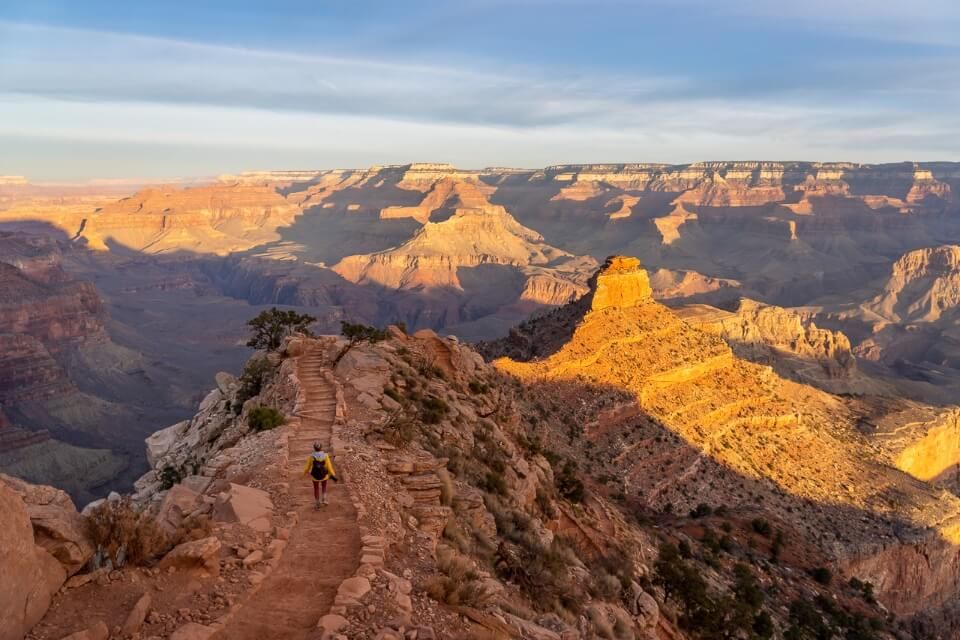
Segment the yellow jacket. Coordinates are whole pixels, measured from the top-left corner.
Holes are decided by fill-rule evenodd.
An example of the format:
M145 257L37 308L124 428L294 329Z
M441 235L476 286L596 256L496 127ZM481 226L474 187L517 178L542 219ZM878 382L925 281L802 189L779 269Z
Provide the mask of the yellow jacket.
M303 473L305 475L311 474L315 463L319 464L322 463L325 468L325 473L317 480L325 480L332 476L336 476L331 457L327 454L323 452L315 452L309 456L306 462Z

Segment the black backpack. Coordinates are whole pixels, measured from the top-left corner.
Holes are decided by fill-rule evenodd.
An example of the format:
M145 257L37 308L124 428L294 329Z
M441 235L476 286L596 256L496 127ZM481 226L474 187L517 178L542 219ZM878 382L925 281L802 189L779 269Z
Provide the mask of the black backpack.
M328 475L326 467L326 454L322 459L318 459L314 454L311 470L311 475L315 480L324 480Z

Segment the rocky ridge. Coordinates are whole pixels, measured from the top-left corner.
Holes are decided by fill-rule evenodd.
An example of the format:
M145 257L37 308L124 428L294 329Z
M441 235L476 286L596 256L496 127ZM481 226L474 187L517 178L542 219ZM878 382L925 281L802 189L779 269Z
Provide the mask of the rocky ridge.
M634 280L621 290L633 306L620 305L618 295L604 297L613 303L593 304L572 329L567 340L530 362L499 360L496 366L531 383L539 379L567 383L579 380L624 390L633 398L620 400L586 430L595 432L596 442L616 464L606 467L629 496L635 494L651 508L693 509L697 502L732 504L745 497L734 488L748 478L755 491L763 487L765 509L812 539L820 539L825 553L876 585L878 595L902 614L929 608L930 603L906 595L924 591L928 596L944 587L945 576L936 571L905 584L895 571L886 572L877 558L916 552L954 553L960 503L930 487L904 480L894 468L866 462L883 458L875 443L860 437L855 408L836 398L784 380L770 369L740 360L724 341L694 328L651 300L633 294L646 288L647 277L634 261L612 258L605 267L616 273L614 282L631 280L621 267L630 264ZM829 523L847 508L863 517L840 517L844 524L836 530ZM669 433L667 447L651 444L658 429ZM893 490L901 499L896 508L877 496ZM558 331L554 322L543 326L547 344ZM537 335L537 321L525 333ZM924 533L930 525L937 528L938 534Z

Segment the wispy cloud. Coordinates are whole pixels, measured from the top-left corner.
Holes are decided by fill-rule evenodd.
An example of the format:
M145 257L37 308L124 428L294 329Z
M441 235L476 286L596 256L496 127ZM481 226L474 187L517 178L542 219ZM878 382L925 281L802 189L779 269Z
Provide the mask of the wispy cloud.
M861 55L821 58L800 73L759 67L725 75L713 73L726 63L721 54L693 72L650 73L500 62L462 57L444 63L407 56L333 56L265 48L250 48L134 34L0 21L0 137L0 172L20 173L17 163L34 154L31 166L48 166L36 158L56 140L67 144L64 157L91 158L83 170L116 175L126 164L118 148L165 149L156 162L172 163L173 149L222 149L225 166L211 166L209 173L234 169L241 158L246 166L263 166L264 158L315 158L315 166L439 159L464 165L507 164L533 166L552 163L644 160L677 162L707 159L770 158L880 160L956 158L960 140L960 58L949 48L925 54L922 63L909 56L889 56L882 64ZM786 6L778 16L760 0L731 0L723 6L754 20L802 20L799 4ZM855 22L854 0L838 0L837 20ZM894 4L879 0L882 24L898 19ZM674 0L704 12L717 11L707 0ZM805 2L813 14L827 9L827 0Z
M0 85L6 92L63 99L102 101L141 101L244 107L324 113L383 116L412 120L527 126L545 125L591 117L617 108L617 102L655 98L684 87L684 78L634 77L619 83L604 83L603 78L570 76L550 81L508 68L500 74L465 68L243 48L153 37L0 22L0 41L7 54L5 64L0 57Z

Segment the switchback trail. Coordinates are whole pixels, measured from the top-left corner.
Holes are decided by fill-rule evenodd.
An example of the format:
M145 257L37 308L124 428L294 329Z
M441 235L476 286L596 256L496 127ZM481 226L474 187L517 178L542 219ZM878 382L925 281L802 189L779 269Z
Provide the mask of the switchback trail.
M298 375L306 396L306 403L300 414L301 426L289 436L289 478L292 506L299 513L299 523L291 529L289 541L280 563L216 638L226 640L305 640L313 635L320 617L329 612L341 582L354 574L359 565L361 544L355 509L344 483L328 482L328 506L315 510L310 479L302 475L305 462L313 450L313 443L319 440L327 453L337 453L330 450L336 403L335 388L323 378L326 367L321 353L308 351L298 361Z

